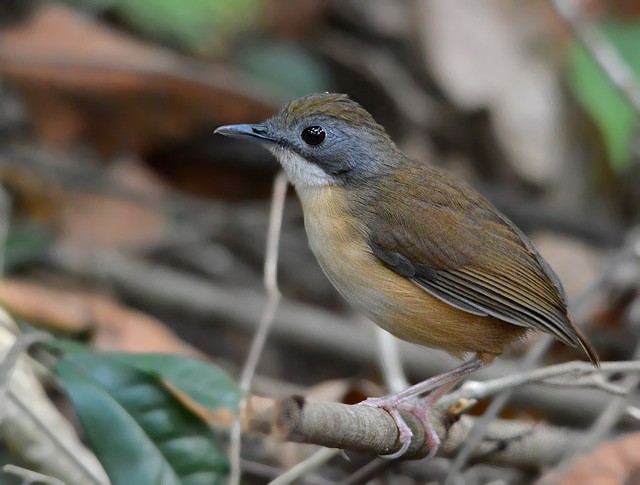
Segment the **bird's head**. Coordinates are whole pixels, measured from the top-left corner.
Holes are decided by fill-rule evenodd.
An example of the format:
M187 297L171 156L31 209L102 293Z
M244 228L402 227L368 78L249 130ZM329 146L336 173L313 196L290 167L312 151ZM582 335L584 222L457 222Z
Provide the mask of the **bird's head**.
M289 179L297 188L315 186L355 184L389 172L402 160L403 156L385 131L366 110L343 94L324 93L309 95L291 102L265 122L258 124L227 125L217 128L214 132L228 136L250 138L260 142L274 154L285 170Z

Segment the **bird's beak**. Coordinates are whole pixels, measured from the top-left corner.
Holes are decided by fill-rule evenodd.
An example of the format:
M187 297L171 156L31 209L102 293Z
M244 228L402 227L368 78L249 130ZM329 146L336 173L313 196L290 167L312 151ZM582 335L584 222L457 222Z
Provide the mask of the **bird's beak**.
M277 140L269 135L266 126L261 124L238 124L236 125L227 125L219 127L213 132L216 134L220 134L225 136L243 138L250 137L269 142L274 142Z

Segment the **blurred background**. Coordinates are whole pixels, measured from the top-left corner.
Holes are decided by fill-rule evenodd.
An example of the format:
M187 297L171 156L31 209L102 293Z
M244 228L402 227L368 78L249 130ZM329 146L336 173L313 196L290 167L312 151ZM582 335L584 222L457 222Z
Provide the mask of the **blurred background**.
M640 4L634 0L528 0L342 0L70 0L66 1L4 0L0 4L0 247L4 277L0 283L0 303L23 330L41 329L103 352L166 352L211 361L237 379L267 299L262 280L270 196L277 164L261 146L212 135L217 125L263 121L287 101L312 92L344 92L369 110L407 154L450 170L470 182L528 234L561 277L581 324L604 360L628 360L636 356L640 329L640 233L636 227L640 213ZM282 301L255 379L254 392L276 397L301 392L322 399L352 402L384 389L373 327L353 315L325 278L307 247L299 203L291 189L286 201L278 267ZM502 416L581 429L595 421L612 397L600 391L548 388L517 394ZM309 454L312 447L282 445L254 436L243 445L244 482L265 483ZM386 465L360 483L422 483L441 479L445 465L438 461ZM16 464L72 482L20 443L5 416L0 427L0 463ZM436 351L401 344L409 379L418 380L452 367L456 361ZM479 460L466 477L472 483L534 481L546 467L493 467ZM300 483L339 483L372 459L358 456L349 462L337 458ZM39 377L56 409L81 428L60 388L43 369ZM484 378L508 373L537 340L531 337L484 374ZM218 429L224 444L230 416L196 411L189 410ZM547 364L581 358L574 351L557 344L543 358ZM633 430L639 424L621 411L617 429ZM5 329L16 328L8 317Z

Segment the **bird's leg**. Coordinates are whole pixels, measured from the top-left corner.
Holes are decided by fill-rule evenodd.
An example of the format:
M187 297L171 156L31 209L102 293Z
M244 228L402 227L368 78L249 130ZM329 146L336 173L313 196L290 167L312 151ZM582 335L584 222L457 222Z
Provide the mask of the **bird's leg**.
M402 456L409 448L413 434L409 427L400 414L400 410L408 411L419 419L425 428L426 440L430 450L429 456L433 456L439 447L440 441L429 418L430 413L432 408L441 397L449 391L466 375L486 365L480 357L476 356L454 369L442 374L432 377L414 385L398 393L382 397L369 398L358 404L385 409L393 418L398 428L402 448L397 452L391 455L385 455L386 458L396 458ZM425 393L429 393L427 397L415 404L406 402Z
M441 441L434 428L430 418L431 410L438 400L446 394L458 384L462 378L460 377L431 391L426 397L415 402L404 402L399 405L399 408L413 414L421 423L425 430L425 440L429 449L428 458L434 457L440 445ZM388 456L390 458L396 458L398 453L403 452L398 456L402 456L406 450L403 451L404 445L398 452Z

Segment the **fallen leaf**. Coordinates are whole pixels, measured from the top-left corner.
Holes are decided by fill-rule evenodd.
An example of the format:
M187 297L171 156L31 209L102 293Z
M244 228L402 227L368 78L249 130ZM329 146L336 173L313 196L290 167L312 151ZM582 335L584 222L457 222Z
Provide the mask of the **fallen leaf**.
M211 130L220 124L265 119L275 108L259 97L257 90L236 73L224 66L198 62L145 43L60 6L45 4L26 23L0 32L0 74L20 95L30 113L41 136L49 143L63 145L79 140L88 142L105 154L128 150L141 152L160 141L180 139L197 132Z
M594 451L578 459L569 471L562 473L555 471L548 473L537 482L538 485L603 485L634 484L640 483L640 455L638 451L640 447L640 433L634 433L602 444Z
M55 290L25 281L8 278L0 281L0 304L10 313L15 316L40 325L49 330L71 334L84 333L91 330L93 326L88 308L79 301L77 293Z
M129 352L162 352L196 356L200 356L199 352L181 340L160 321L139 311L121 305L102 295L84 291L75 291L51 288L42 284L16 279L9 278L0 282L0 303L11 314L29 321L43 328L70 334L92 331L92 343L99 350Z

